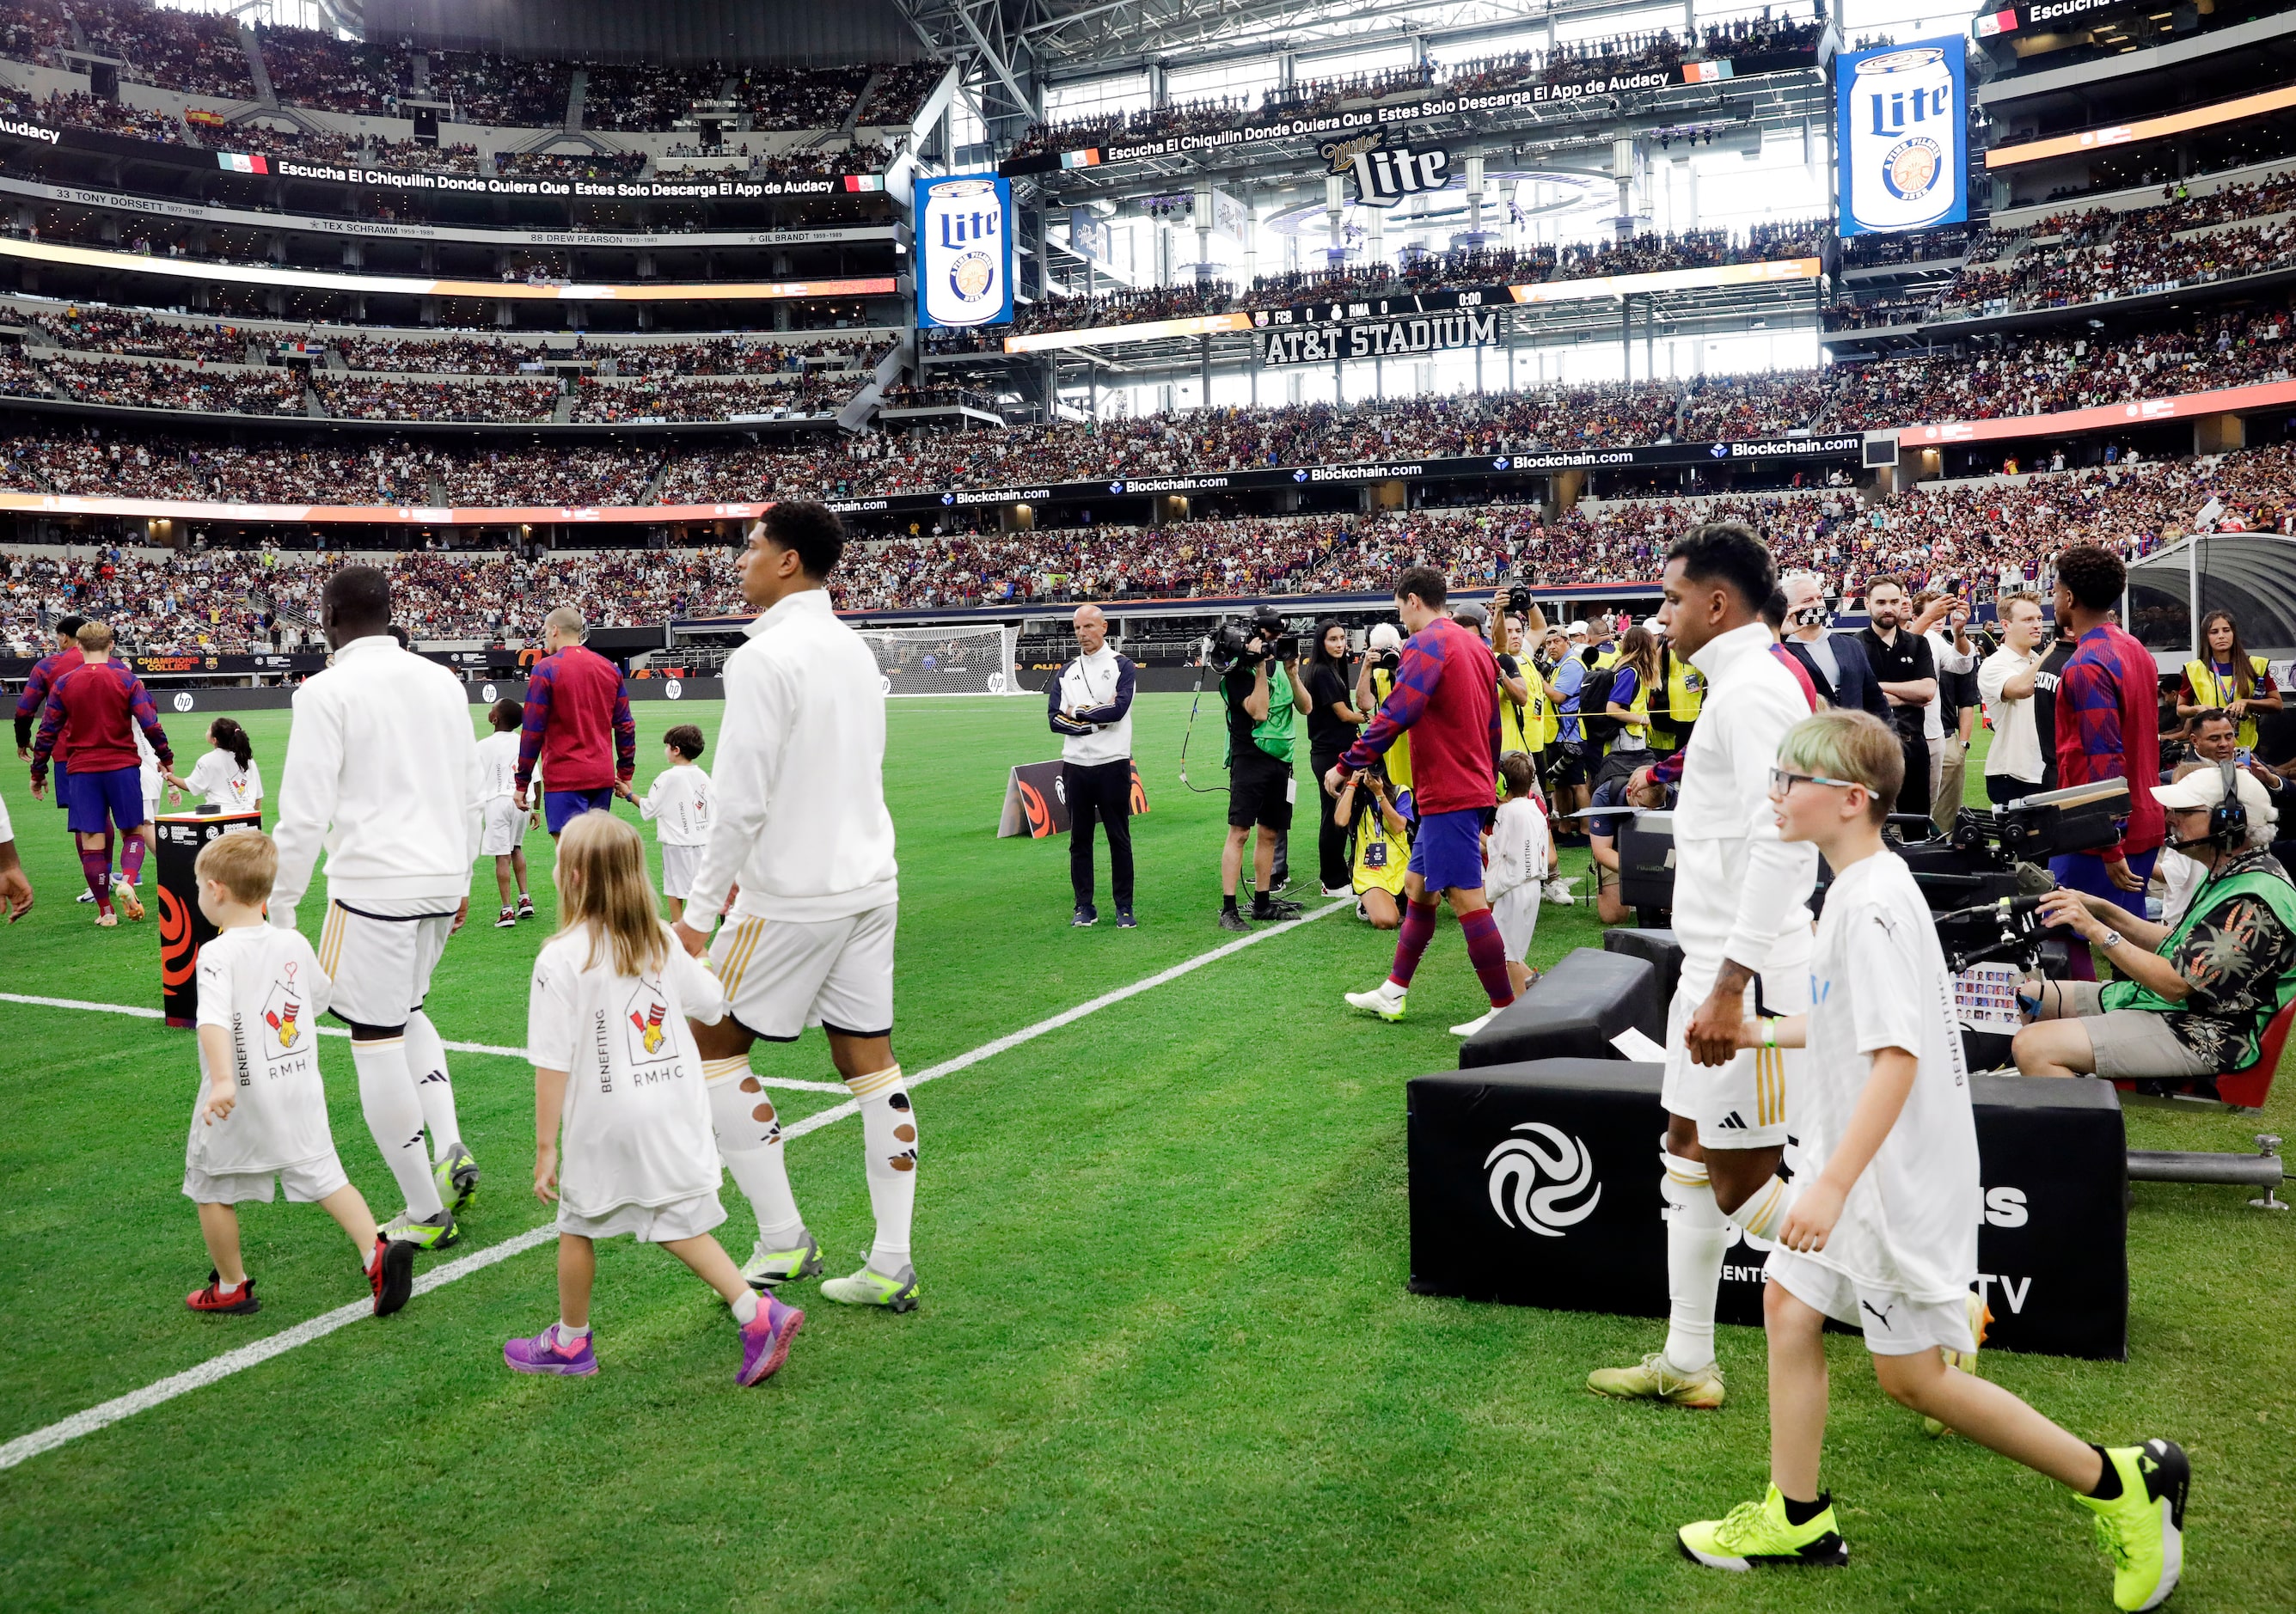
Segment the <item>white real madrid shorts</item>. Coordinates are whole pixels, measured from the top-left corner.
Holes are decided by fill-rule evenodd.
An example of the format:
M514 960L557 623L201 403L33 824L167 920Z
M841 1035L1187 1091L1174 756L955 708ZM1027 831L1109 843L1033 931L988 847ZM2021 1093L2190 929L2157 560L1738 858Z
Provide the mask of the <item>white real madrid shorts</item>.
M518 808L512 796L489 798L482 810L480 856L507 856L520 848L529 814Z
M420 909L403 915L385 914L364 904L349 906L331 898L316 953L320 967L332 982L328 1012L346 1023L388 1028L402 1026L426 998L433 972L453 929L456 904L444 899L427 899L422 903L392 902L390 906Z
M272 1203L275 1182L290 1202L315 1203L324 1200L348 1183L337 1153L331 1150L323 1159L284 1167L274 1171L211 1173L187 1162L183 1186L183 1193L201 1204Z
M718 930L709 957L724 987L731 1015L742 1026L765 1040L792 1041L813 1024L857 1037L889 1035L893 1023L892 975L898 903L888 903L853 916L817 922L737 918Z
M1803 1050L1742 1049L1723 1067L1701 1066L1692 1060L1684 1032L1709 988L1695 984L1687 971L1669 1006L1661 1099L1665 1111L1695 1122L1702 1148L1741 1150L1784 1146L1788 1142L1790 1088L1808 1057ZM1762 1008L1770 1015L1800 1014L1808 1008L1808 973L1805 964L1767 971L1762 978ZM1744 1013L1753 1014L1755 994L1749 987Z
M1898 1291L1868 1288L1822 1262L1782 1247L1774 1247L1766 1259L1765 1273L1800 1300L1838 1322L1862 1329L1869 1353L1907 1356L1934 1347L1967 1355L1976 1350L1966 1298L1939 1302L1916 1301Z
M700 846L688 846L662 843L660 847L662 867L662 896L685 900L689 895L705 848Z
M594 1240L627 1235L641 1243L668 1243L698 1237L713 1231L727 1218L718 1193L715 1189L657 1208L626 1203L597 1215L584 1215L567 1207L562 1200L555 1224L557 1232Z

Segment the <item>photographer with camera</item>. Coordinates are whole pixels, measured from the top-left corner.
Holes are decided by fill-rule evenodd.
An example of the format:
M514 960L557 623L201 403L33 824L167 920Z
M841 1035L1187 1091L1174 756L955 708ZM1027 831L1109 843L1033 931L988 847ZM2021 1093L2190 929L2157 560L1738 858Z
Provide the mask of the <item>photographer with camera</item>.
M2230 1073L2254 1062L2265 1025L2296 993L2296 888L2269 850L2276 815L2262 784L2227 760L2144 792L2169 818L2170 849L2201 866L2202 881L2176 926L2155 924L2095 893L2062 889L2043 898L2039 919L2071 929L2115 967L2120 978L2101 987L2092 979L2044 982L2034 1020L2016 1034L2012 1051L2019 1071L2027 1076L2096 1075L2110 1079L2184 1079Z
M1415 739L1418 822L1406 877L1406 909L1390 978L1369 992L1346 994L1347 1003L1390 1021L1403 1018L1409 982L1433 934L1439 905L1447 898L1465 935L1469 957L1495 1012L1513 1001L1505 942L1485 898L1482 830L1495 808L1500 725L1496 699L1498 668L1490 651L1476 635L1442 615L1447 589L1440 572L1414 565L1400 575L1395 588L1398 616L1413 635L1403 648L1394 689L1363 734L1323 782L1334 795L1406 731ZM1488 1015L1454 1030L1471 1035Z
M1394 623L1378 623L1367 632L1367 651L1358 666L1353 705L1369 719L1393 692L1401 660L1402 635ZM1410 735L1398 734L1383 758L1395 804L1407 819L1414 814L1411 794L1413 784Z
M1262 922L1298 918L1304 910L1273 896L1278 838L1289 829L1296 791L1294 767L1296 717L1312 711L1312 700L1295 663L1296 642L1286 635L1281 616L1263 606L1250 622L1226 622L1213 634L1212 660L1221 668L1220 688L1226 708L1230 793L1227 836L1221 864L1223 903L1218 923L1225 930L1248 934L1250 927L1239 911L1237 894L1245 845L1258 828L1254 855L1255 889L1250 918ZM1282 667L1285 690L1276 698L1272 667Z

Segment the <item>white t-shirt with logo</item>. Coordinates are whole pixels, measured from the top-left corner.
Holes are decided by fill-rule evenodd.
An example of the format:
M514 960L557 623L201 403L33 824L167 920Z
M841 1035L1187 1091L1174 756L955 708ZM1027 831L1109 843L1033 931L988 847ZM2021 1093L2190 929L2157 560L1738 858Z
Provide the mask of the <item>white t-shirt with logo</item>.
M193 790L202 793L208 804L234 811L255 808L263 795L260 769L251 758L242 769L230 752L213 748L201 757L190 774L185 776L185 783Z
M479 794L481 803L498 798L510 798L515 795L515 773L521 737L519 730L498 731L478 741L475 748L480 781Z
M214 1079L201 1051L201 1094L194 1108L187 1149L187 1165L214 1176L275 1172L324 1160L334 1153L316 1051L319 1017L330 1000L332 985L300 932L255 924L226 930L200 948L196 968L198 1026L220 1026L231 1036L234 1107L228 1116L209 1125L201 1111L207 1086Z
M1795 1119L1808 1182L1814 1182L1841 1140L1866 1087L1875 1051L1900 1047L1916 1055L1917 1075L1897 1121L1846 1199L1844 1209L1824 1249L1806 1258L1840 1272L1864 1288L1893 1291L1922 1303L1950 1302L1967 1291L1976 1277L1980 1186L1973 1110L1955 1013L1951 981L1927 905L1902 858L1884 850L1841 870L1827 895L1815 938L1808 1063Z
M594 964L587 931L564 933L545 944L534 967L529 995L529 1056L537 1067L568 1071L562 1124L559 1190L562 1205L578 1216L599 1218L621 1207L661 1208L716 1191L721 1169L701 1064L686 1017L714 1024L725 1012L724 991L706 965L688 955L663 926L666 958L661 969L636 978L616 974L610 946L600 945Z
M715 792L708 774L695 764L679 764L666 769L655 778L640 804L643 817L658 822L657 838L661 846L707 846L715 815Z

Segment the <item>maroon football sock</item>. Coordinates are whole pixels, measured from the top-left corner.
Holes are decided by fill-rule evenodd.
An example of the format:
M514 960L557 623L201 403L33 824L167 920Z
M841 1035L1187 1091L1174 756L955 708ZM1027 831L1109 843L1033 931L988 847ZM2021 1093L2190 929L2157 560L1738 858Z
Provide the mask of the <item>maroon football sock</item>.
M1508 972L1505 944L1493 914L1487 907L1469 912L1460 916L1470 961L1493 1007L1503 1007L1513 1002L1514 995Z
M146 855L146 848L144 837L140 832L127 834L121 855L121 878L124 883L132 886L138 882Z
M1407 988L1417 966L1434 933L1437 908L1431 905L1422 905L1406 901L1390 979L1398 986Z
M101 911L111 911L110 887L110 858L107 851L100 848L80 850L80 858L86 881Z

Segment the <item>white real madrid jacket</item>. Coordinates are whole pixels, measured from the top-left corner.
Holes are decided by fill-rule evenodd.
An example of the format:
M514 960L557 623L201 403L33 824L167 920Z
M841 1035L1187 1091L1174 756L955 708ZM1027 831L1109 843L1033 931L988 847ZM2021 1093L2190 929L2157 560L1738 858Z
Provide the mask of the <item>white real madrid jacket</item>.
M828 591L815 587L785 597L753 621L723 669L726 705L714 774L717 817L688 897L687 914L697 929L718 914L737 879L736 916L811 922L849 917L898 900L895 832L884 801L885 700L875 657L860 637L834 614Z

